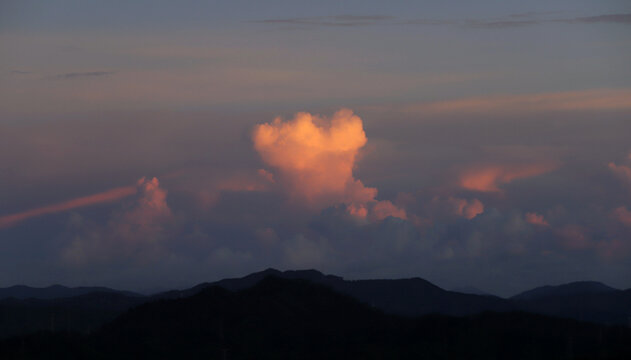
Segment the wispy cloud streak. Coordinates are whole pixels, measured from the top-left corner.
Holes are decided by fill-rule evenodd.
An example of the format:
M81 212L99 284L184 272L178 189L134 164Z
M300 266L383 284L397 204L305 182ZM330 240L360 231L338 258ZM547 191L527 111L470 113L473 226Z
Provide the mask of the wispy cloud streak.
M453 26L471 28L507 28L529 26L548 23L583 24L604 23L631 24L631 13L606 14L568 18L556 18L546 17L554 12L526 12L528 13L511 14L501 17L481 19L466 18L462 19L435 19L429 18L407 19L384 15L349 15L306 17L283 18L259 20L251 22L265 24L285 24L316 27L353 27L383 25L416 25L439 26Z
M108 71L94 71L92 72L74 72L59 74L55 76L55 78L60 79L70 79L88 77L97 77L109 75L113 74L116 72Z
M135 186L128 186L126 187L119 187L103 192L58 203L0 217L0 229L11 227L21 222L34 217L70 210L76 208L114 201L135 194L137 190Z

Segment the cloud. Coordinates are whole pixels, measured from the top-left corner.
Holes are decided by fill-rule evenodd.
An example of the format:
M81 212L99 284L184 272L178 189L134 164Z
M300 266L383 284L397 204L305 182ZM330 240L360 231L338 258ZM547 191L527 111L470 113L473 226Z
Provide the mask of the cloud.
M474 218L478 215L484 212L484 204L480 200L476 199L469 200L460 198L450 197L448 199L448 203L453 206L453 213L457 215L465 218L470 220Z
M556 165L543 163L539 164L513 165L486 165L473 167L463 171L460 175L459 182L460 187L467 190L483 192L501 192L500 185L507 184L515 180L537 176L549 172L556 168Z
M561 92L515 95L496 95L480 97L474 97L459 99L407 105L403 108L403 112L410 113L437 114L449 114L494 113L513 112L528 113L546 111L586 111L631 110L631 89L593 89L587 90Z
M402 219L407 219L406 211L396 206L391 202L387 200L383 200L376 203L371 210L371 218L376 221L381 221L388 217L394 217Z
M549 223L545 220L544 216L536 213L530 212L525 214L525 221L533 225L540 226L549 226Z
M378 189L367 187L352 175L359 151L367 142L361 119L348 109L343 109L335 113L330 119L303 112L297 113L292 120L283 122L279 117L272 122L258 125L254 128L252 137L255 148L264 162L277 170L278 174L274 177L289 193L294 202L313 209L321 209L337 204L343 203L349 206L349 212L365 217L373 205L376 212L373 218L378 219L384 216L405 217L405 212L390 203L379 204L375 199Z
M129 186L116 188L103 192L62 202L25 211L0 217L0 229L10 227L15 225L30 218L36 217L59 212L66 211L77 208L115 201L132 195L136 193L136 187Z
M626 208L621 206L615 209L612 214L614 218L621 222L623 224L631 227L631 211Z
M612 162L608 164L609 169L614 173L614 175L617 177L622 181L630 185L631 185L631 167L620 165L616 165L616 164Z
M162 244L165 238L164 226L172 221L173 215L166 201L167 191L161 187L157 178L147 179L143 177L137 183L137 196L132 206L121 211L113 213L106 226L100 227L93 224L78 223L78 232L73 238L72 242L62 252L62 258L66 263L74 265L82 265L94 262L101 262L119 258L133 257L142 261L150 261L163 256Z
M93 71L91 72L76 72L64 73L56 75L55 78L60 79L71 79L89 77L97 77L109 75L116 73L112 71Z
M581 250L588 249L593 247L591 240L588 233L588 229L583 226L577 225L566 225L556 231L557 235L561 238L561 244L565 247L572 250Z
M607 14L594 16L578 17L572 19L560 20L561 21L572 23L612 23L627 24L631 24L631 13L622 13L618 14Z
M566 18L548 16L559 12L549 12L529 12L513 14L490 18L437 19L427 18L407 19L384 15L348 15L305 17L282 18L253 21L253 23L270 24L285 24L315 27L353 27L383 25L393 25L406 26L410 25L431 26L452 26L469 28L492 29L498 29L529 26L550 23L579 24L608 23L631 24L631 13L607 14Z
M391 16L381 15L338 15L334 16L302 17L271 19L253 21L254 23L271 24L285 24L311 26L334 27L353 27L386 24L395 18Z

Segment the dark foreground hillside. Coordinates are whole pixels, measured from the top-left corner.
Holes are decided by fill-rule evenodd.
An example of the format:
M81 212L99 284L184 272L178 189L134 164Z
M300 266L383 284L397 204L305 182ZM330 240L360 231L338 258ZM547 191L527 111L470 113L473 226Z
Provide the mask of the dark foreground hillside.
M234 292L218 287L210 287L190 297L150 302L128 311L100 330L89 335L78 335L70 333L42 333L0 341L0 359L120 359L406 359L445 359L449 358L488 359L572 359L602 358L621 359L631 358L631 329L605 326L518 312L488 313L462 318L435 315L414 319L388 315L326 287L303 280L293 280L268 277L253 287Z

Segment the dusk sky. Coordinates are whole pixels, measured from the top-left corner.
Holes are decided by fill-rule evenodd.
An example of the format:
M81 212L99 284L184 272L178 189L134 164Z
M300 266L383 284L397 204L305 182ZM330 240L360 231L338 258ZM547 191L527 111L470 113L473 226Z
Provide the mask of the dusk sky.
M511 1L189 1L5 0L0 3L0 286L99 285L140 291L184 287L274 267L282 270L312 268L351 279L421 277L445 288L472 286L504 297L536 286L594 279L625 290L631 286L631 4L624 0Z

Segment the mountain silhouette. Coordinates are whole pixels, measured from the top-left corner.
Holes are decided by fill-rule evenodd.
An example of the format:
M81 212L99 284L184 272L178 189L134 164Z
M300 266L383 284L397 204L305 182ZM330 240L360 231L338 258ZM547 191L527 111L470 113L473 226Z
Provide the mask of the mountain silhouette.
M546 292L538 291L528 294L525 298L521 296L512 299L518 308L523 311L575 319L585 321L607 324L631 325L631 289L622 291L610 288L600 283L574 283L555 287L545 287Z
M495 296L485 291L484 291L472 286L461 286L463 287L458 287L450 289L450 291L454 292L458 292L460 293L477 295L490 296Z
M583 281L579 282L575 282L556 286L544 286L535 288L521 293L510 298L514 300L531 300L540 299L548 297L566 296L587 294L606 293L614 292L618 290L599 282L591 281Z
M66 298L44 299L21 299L11 298L0 300L0 338L44 330L55 331L71 331L89 333L99 328L105 323L112 320L125 311L148 300L144 297L132 296L117 292L109 292L95 292Z
M192 296L152 301L130 309L101 329L89 335L61 333L41 333L0 341L0 359L30 358L34 359L69 358L116 359L323 359L433 359L456 358L481 359L552 359L595 358L622 359L631 357L631 329L606 326L519 312L485 313L467 317L452 317L441 315L431 315L418 318L406 318L387 314L325 285L305 280L267 276L251 287L236 291L209 285Z
M458 316L474 314L484 311L507 311L514 308L511 302L495 296L483 296L447 291L421 278L372 280L345 280L340 276L325 275L316 270L281 271L274 269L268 269L263 271L251 274L242 278L226 279L211 283L205 283L186 290L169 292L157 295L158 298L173 298L189 296L194 294L207 287L217 286L230 290L240 290L253 286L267 276L274 276L287 279L301 279L328 286L341 293L349 295L369 305L395 315L410 316L418 316L435 313Z
M36 299L51 299L64 298L78 296L96 292L103 293L117 293L124 294L128 296L140 296L142 295L127 291L122 291L104 287L68 287L60 285L54 285L46 287L31 287L23 285L16 285L5 288L0 288L0 299L12 298L19 299L27 299L31 298Z
M415 317L433 314L456 316L472 316L488 311L499 312L522 311L604 324L629 325L631 317L631 290L620 291L595 282L580 282L557 286L547 286L531 290L507 299L487 295L483 296L445 290L425 280L418 278L386 280L346 280L339 276L325 275L315 270L279 271L272 268L240 278L225 279L210 283L203 283L188 289L169 291L150 296L143 296L133 293L98 287L68 288L59 286L37 289L17 286L9 288L17 296L0 300L0 339L43 330L79 332L85 334L90 333L135 306L152 302L188 298L213 287L221 288L230 291L239 291L252 288L269 276L292 280L309 281L350 297L369 307L392 315ZM75 296L57 297L67 293L90 291L94 291ZM42 297L38 299L34 295Z

